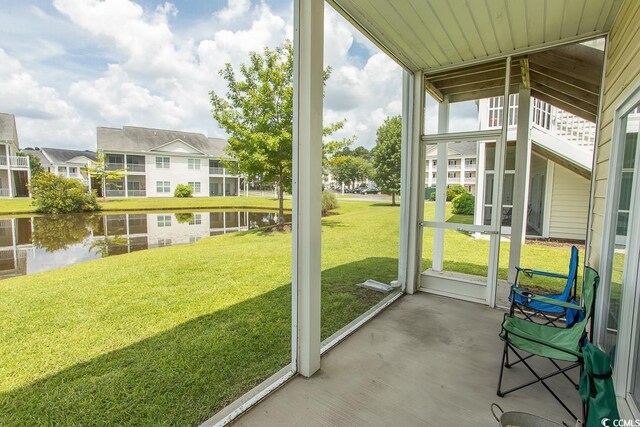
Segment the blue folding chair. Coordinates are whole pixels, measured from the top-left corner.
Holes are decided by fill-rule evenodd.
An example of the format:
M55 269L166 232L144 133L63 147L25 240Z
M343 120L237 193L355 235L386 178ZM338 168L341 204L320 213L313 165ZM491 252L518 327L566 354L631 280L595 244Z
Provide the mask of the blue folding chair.
M567 275L518 267L514 284L511 288L509 299L512 305L512 309L516 309L529 320L533 321L532 315L539 315L547 321L543 324L558 326L554 323L565 317L565 326L569 327L580 320L580 313L574 310L566 309L561 306L539 301L532 298L533 294L526 291L520 285L519 279L521 273L530 278L536 276L547 277L567 280L563 292L559 294L543 294L542 296L564 303L571 303L576 304L577 273L579 260L578 248L572 245L569 266L569 270Z

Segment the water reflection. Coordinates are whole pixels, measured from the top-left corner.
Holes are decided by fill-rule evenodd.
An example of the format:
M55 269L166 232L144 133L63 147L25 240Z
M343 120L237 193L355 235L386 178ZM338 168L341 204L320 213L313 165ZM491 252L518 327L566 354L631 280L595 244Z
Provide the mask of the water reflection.
M78 214L24 218L0 219L0 279L44 271L102 257L124 254L156 247L193 243L204 237L269 226L277 223L277 212L222 211L213 212L139 213L127 213L110 215L92 214ZM290 215L286 215L285 221L290 221Z

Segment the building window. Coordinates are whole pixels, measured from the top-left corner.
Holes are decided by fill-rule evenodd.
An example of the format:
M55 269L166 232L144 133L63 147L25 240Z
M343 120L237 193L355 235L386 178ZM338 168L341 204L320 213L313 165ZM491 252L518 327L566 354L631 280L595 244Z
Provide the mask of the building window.
M198 225L202 224L202 219L201 214L193 214L191 219L189 223L189 225Z
M156 157L156 168L162 168L166 169L170 168L170 158L168 157Z
M107 158L107 163L112 164L122 164L123 162L123 157L120 155L108 155Z
M450 160L452 159L448 160L448 165L451 166L456 166L457 164L457 160Z
M189 239L189 243L194 243L202 239L200 238L202 237L196 236L190 236Z
M434 167L437 166L437 160L432 160L432 164Z
M70 174L77 174L77 167L70 167L69 170Z
M156 191L159 193L170 193L170 182L168 181L157 181L156 184Z
M432 178L434 178L434 180L437 176L437 172L432 172Z
M158 239L157 247L162 247L171 246L172 244L172 240L170 239Z
M465 161L465 165L470 166L471 166L476 164L476 160L474 159L466 159Z
M157 226L160 227L170 227L171 225L171 215L158 215L157 220Z
M200 170L200 159L188 159L188 169L191 170Z
M448 172L448 178L457 178L457 173L455 172Z
M188 184L191 188L194 194L195 193L200 193L201 191L201 183L199 182L188 182Z

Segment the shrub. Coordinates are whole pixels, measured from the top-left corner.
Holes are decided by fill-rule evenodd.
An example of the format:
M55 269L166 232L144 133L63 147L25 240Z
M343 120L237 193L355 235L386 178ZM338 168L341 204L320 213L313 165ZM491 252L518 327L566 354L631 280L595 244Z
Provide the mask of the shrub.
M455 185L450 186L452 187L447 188L447 201L451 201L457 196L461 194L468 193L468 192L464 186L457 184Z
M452 202L452 214L469 215L474 215L474 209L475 199L473 195L467 192L455 196Z
M193 192L192 188L188 185L182 184L178 184L174 192L174 196L177 197L184 198L188 197L192 197Z
M431 201L435 201L436 199L436 193L435 191L430 194L429 199Z
M188 213L180 212L175 214L176 219L179 224L181 224L190 223L193 219L194 218L192 213Z
M338 204L336 196L333 192L323 191L322 194L322 216L326 216L332 210L337 208Z
M60 177L50 173L40 173L31 178L30 186L33 202L38 212L50 214L56 214L76 212L85 212L96 211L100 209L96 198L95 191L89 192L84 184L76 179Z

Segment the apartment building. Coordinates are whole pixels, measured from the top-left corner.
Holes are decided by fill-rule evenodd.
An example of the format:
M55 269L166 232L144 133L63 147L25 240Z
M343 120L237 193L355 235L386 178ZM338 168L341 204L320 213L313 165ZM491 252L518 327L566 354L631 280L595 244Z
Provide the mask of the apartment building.
M210 138L198 133L129 126L119 128L97 127L97 150L105 153L107 169L112 170L124 170L124 178L107 181L106 197L172 197L177 184L185 184L191 186L194 197L215 196L239 196L244 179L240 175L232 174L223 166L222 160L229 160L223 150L227 143L224 139Z
M45 171L63 177L77 179L84 183L87 187L91 187L91 180L85 168L97 159L96 153L88 150L74 150L42 147L34 149L26 149L22 151L39 159L42 166Z
M575 240L584 240L587 221L591 173L596 124L574 115L543 101L533 98L530 128L530 148L527 172L529 176L528 195L527 236ZM495 157L495 144L479 141L467 141L447 144L447 186L459 184L476 196L475 222L482 224L490 221L491 209L491 191L494 178L493 164ZM518 95L511 95L509 99L509 123L503 191L502 219L503 233L510 234L514 193L516 128L518 113ZM502 127L503 97L495 97L478 100L478 122L480 130L497 129ZM437 181L437 146L428 144L426 152L426 165L425 186L434 187Z
M19 155L20 151L19 146L17 129L14 115L5 113L0 113L0 197L29 197L28 184L30 176L29 166L29 158L26 156Z

